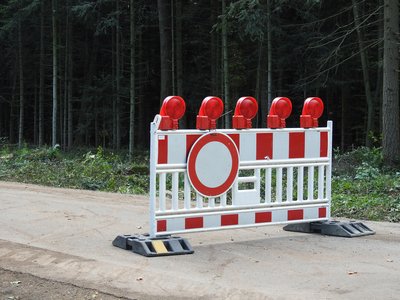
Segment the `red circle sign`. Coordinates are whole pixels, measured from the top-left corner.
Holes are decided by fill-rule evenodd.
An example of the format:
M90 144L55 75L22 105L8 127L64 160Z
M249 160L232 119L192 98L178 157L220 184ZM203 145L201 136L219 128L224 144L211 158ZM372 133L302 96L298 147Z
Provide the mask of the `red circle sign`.
M211 132L200 137L194 144L189 153L187 163L187 170L189 179L194 189L200 194L206 197L217 197L229 190L235 181L238 175L239 165L239 155L238 150L234 142L228 135L220 133L215 133Z

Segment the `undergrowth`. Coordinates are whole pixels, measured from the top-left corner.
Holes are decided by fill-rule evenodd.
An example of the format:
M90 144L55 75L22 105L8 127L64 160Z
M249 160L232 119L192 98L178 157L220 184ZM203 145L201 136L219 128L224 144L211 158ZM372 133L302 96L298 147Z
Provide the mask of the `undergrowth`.
M63 152L58 149L48 148L31 149L27 147L18 150L4 146L0 146L0 180L40 184L50 186L135 194L147 194L149 181L148 166L148 152L137 152L131 162L124 153L113 153L99 148L91 151L81 150L70 152ZM384 168L380 148L359 148L344 154L335 153L334 157L332 183L332 215L338 217L345 217L353 219L381 220L395 222L400 222L400 170Z
M64 153L57 149L50 148L28 149L27 147L14 151L8 148L3 148L0 152L0 180L4 180L38 184L59 187L96 190L114 192L140 194L148 193L148 159L146 153L137 153L131 162L122 155L117 155L111 152L106 152L101 148L84 153L78 152Z
M377 148L370 149L365 146L343 154L336 153L334 157L332 183L332 207L333 215L356 219L379 220L398 222L400 221L400 170L385 168L383 164L381 149Z

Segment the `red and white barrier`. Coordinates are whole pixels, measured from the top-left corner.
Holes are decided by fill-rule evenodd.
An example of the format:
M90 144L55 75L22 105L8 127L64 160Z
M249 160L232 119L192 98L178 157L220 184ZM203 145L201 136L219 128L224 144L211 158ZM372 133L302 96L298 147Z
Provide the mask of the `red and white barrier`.
M305 101L312 109L303 109L302 121L308 128L284 128L286 118L290 115L291 109L290 99L277 97L266 120L270 128L251 129L251 118L255 116L254 99L248 96L239 99L233 122L235 129L215 129L216 120L222 113L220 98L207 96L197 118L197 130L180 130L177 125L184 112L181 106L184 99L169 97L174 103L166 101L151 125L150 190L150 237L166 234L248 227L275 224L286 224L326 220L330 218L332 122L328 122L328 127L315 127L322 112L318 98L310 98Z

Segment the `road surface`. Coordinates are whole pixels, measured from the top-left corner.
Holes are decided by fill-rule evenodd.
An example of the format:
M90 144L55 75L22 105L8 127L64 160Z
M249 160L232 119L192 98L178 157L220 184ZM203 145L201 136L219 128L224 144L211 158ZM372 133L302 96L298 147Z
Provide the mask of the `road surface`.
M5 272L18 272L46 280L84 288L108 295L136 299L184 299L189 298L214 299L400 299L400 224L371 222L365 223L376 231L376 235L349 239L283 231L281 226L274 226L203 233L186 235L195 250L193 255L146 258L112 246L111 242L117 234L145 233L148 228L148 197L87 191L51 188L25 184L0 182L0 268Z

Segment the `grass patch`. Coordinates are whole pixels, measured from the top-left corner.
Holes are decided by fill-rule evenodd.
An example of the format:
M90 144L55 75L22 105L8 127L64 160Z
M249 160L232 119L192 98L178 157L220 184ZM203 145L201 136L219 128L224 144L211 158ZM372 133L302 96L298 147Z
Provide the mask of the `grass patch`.
M400 173L398 169L388 169L383 167L383 162L380 148L367 149L365 146L344 154L335 154L333 167L332 188L332 212L334 216L346 217L354 219L363 219L381 221L400 222Z
M58 187L84 189L137 194L144 194L148 192L148 158L146 153L137 153L131 163L125 156L105 151L101 148L83 153L79 152L63 153L57 149L49 148L30 149L26 148L15 150L3 147L0 153L0 180L23 182Z

